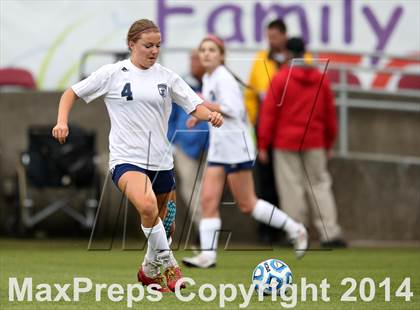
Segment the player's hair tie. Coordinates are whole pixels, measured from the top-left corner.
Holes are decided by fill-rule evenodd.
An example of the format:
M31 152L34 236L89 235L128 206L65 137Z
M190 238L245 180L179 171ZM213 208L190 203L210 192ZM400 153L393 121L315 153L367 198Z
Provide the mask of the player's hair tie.
M208 34L202 41L202 42L208 40L213 41L215 43L224 50L225 47L224 44L223 40L217 36L213 34Z

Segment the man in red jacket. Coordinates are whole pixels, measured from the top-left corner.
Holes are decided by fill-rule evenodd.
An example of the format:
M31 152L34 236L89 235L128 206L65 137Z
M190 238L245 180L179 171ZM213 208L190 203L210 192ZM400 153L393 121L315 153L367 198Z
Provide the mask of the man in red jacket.
M286 213L296 220L308 224L308 207L305 194L308 198L314 218L314 224L320 235L322 247L343 247L347 244L342 240L340 227L337 221L337 215L335 202L331 189L332 180L327 170L327 161L337 133L337 125L334 98L328 81L316 67L304 63L303 58L305 47L303 40L299 38L292 38L287 41L287 48L290 59L296 58L291 65L282 67L273 79L262 106L260 114L258 136L259 158L262 162L267 160L269 146L273 146L273 154L274 168L277 190L280 194L281 206Z

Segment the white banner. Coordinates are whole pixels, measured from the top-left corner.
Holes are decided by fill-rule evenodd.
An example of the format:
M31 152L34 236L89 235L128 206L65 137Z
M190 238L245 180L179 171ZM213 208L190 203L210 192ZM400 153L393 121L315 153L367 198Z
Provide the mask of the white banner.
M290 36L299 35L303 36L312 50L330 50L354 53L369 53L377 51L397 55L407 55L420 51L420 1L411 0L403 1L374 0L368 1L357 0L255 1L185 1L167 0L145 1L89 0L83 1L20 1L0 1L1 22L0 26L1 34L0 67L24 67L34 74L40 89L64 89L79 79L79 65L83 53L92 49L126 51L125 37L130 24L137 19L148 18L159 24L164 39L162 51L164 64L181 74L187 71L186 53L170 51L174 47L195 48L202 37L209 32L215 32L227 40L228 47L243 48L245 57L232 57L232 66L245 79L251 63L255 48L265 48L264 27L268 22L278 16L283 18L287 24ZM98 59L89 63L89 71L112 59Z

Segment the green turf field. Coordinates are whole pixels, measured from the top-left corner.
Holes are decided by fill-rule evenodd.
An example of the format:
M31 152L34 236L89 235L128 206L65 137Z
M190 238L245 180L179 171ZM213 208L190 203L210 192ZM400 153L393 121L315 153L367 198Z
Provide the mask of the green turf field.
M331 286L328 291L330 302L320 301L321 294L318 290L318 302L309 301L303 302L299 293L296 309L420 309L420 249L355 249L324 251L312 251L301 261L296 261L291 250L282 248L271 251L219 251L217 268L206 270L184 269L184 275L193 278L197 284L184 290L182 294L187 295L192 292L197 293L202 284L211 283L218 288L220 283L245 284L249 287L251 273L257 263L271 257L279 258L288 263L292 270L294 281L300 285L300 277L306 277L307 281L318 285L325 277ZM50 302L8 302L9 277L18 277L20 286L24 277L33 277L34 297L36 284L47 283L53 287L52 298L57 296L53 284L73 283L73 277L86 277L91 279L93 283L119 283L125 287L129 283L136 283L136 269L144 252L136 251L124 251L117 249L110 251L86 251L87 242L82 240L72 241L44 241L0 240L0 295L0 309L127 309L126 298L120 302L109 301L104 290L101 302L95 302L95 291L81 296L79 302L70 301ZM204 303L197 295L191 302L182 302L173 294L166 293L159 302L152 302L145 299L134 303L133 309L219 309L219 293L214 301ZM376 282L376 292L371 302L360 302L359 285L351 296L358 296L357 302L340 302L340 298L351 285L341 286L340 281L347 277L355 278L359 283L362 278L369 277ZM258 301L257 295L253 294L251 301L246 309L284 309L279 301L271 301L268 296L262 301ZM405 277L411 277L411 291L414 295L409 303L400 297L395 297L395 291ZM391 278L390 302L384 302L384 290L377 285L387 277ZM225 309L238 309L243 300L238 287L238 296L235 302L226 302ZM192 252L175 252L177 259ZM73 298L72 287L68 291L70 298Z

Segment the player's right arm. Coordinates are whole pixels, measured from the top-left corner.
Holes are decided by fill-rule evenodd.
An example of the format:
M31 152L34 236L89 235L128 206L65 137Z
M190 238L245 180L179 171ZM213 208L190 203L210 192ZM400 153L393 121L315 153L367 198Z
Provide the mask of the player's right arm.
M57 139L62 145L65 141L69 133L68 122L69 114L72 108L74 101L78 99L78 97L75 93L72 88L68 88L62 95L60 100L57 119L57 123L52 130L53 137Z
M120 69L119 62L115 64L107 65L103 66L83 80L68 88L63 94L60 100L58 112L57 123L52 132L53 137L57 139L62 144L64 143L69 133L68 122L69 115L74 103L78 98L82 98L87 103L107 93L111 82L111 76Z

